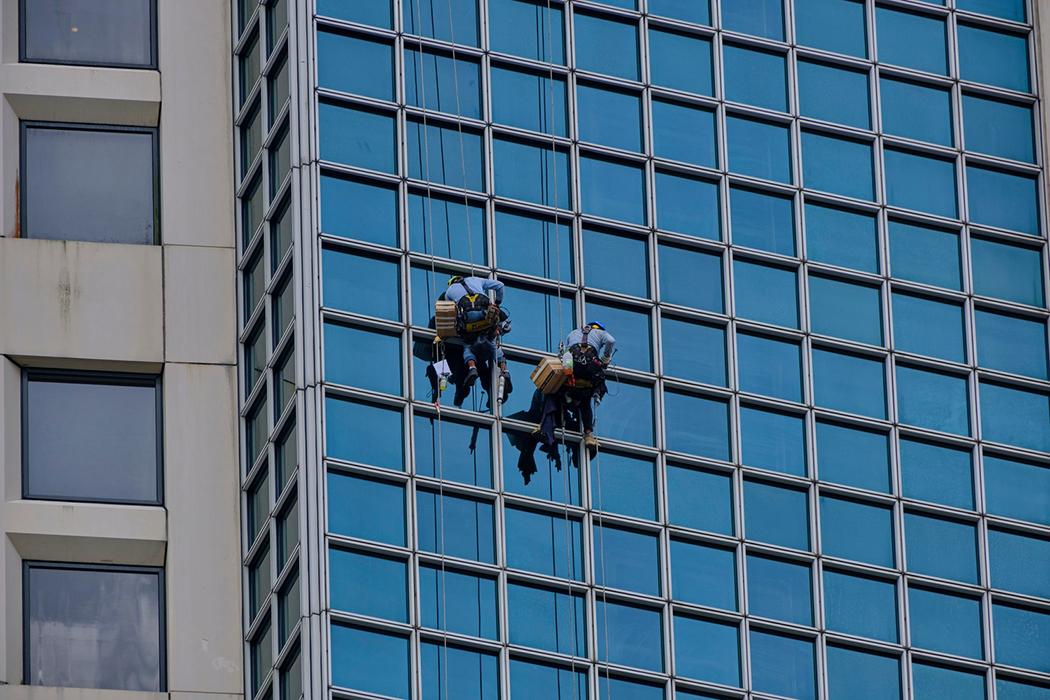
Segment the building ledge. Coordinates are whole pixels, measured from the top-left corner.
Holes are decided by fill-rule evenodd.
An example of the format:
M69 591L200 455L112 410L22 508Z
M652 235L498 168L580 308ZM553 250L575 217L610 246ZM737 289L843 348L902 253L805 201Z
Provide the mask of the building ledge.
M72 121L155 127L158 123L160 110L160 76L158 71L21 63L0 63L0 89L19 118L50 121Z

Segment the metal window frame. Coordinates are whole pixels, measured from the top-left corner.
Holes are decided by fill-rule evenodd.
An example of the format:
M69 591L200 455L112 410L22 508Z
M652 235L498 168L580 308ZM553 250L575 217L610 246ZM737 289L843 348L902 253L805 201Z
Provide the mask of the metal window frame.
M27 559L22 561L22 673L23 683L31 684L30 653L30 633L31 589L29 583L30 571L34 569L120 573L152 574L158 578L159 680L158 692L168 691L168 676L167 672L168 660L167 629L167 597L164 567L158 567L106 564L88 564Z
M32 0L19 0L18 11L18 59L20 63L26 63L109 68L139 70L158 70L158 43L159 39L158 26L157 0L141 0L148 3L150 17L150 62L145 64L98 61L74 61L51 59L29 58L26 52L27 34L28 35L26 5Z
M30 500L158 506L164 506L164 450L165 440L163 415L163 396L162 377L158 374L141 374L76 370L57 370L30 368L23 368L21 372L21 497ZM157 498L152 500L102 499L68 496L59 497L35 495L27 491L30 447L29 440L29 384L36 381L64 384L99 384L146 387L153 387L155 396L156 464L156 486Z

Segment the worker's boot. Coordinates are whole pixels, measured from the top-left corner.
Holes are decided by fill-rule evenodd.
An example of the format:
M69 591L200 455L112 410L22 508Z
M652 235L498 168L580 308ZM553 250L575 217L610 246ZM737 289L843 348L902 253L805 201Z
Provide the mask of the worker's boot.
M592 459L596 457L600 444L597 438L591 433L589 432L584 435L584 445L587 450L589 457Z
M478 379L479 375L475 361L468 361L468 371L462 383L465 388L467 389L471 388Z

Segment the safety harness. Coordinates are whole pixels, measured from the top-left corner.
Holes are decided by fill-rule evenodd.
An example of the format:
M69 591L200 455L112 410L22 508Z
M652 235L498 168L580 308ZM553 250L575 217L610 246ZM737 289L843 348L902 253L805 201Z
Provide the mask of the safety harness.
M481 334L492 329L497 323L499 315L498 309L484 292L472 293L465 282L458 282L464 287L465 293L456 303L456 320L457 334L464 338L470 338Z
M592 327L588 326L583 329L581 342L571 345L568 350L572 357L573 367L573 386L584 389L593 387L605 380L605 368L598 356L598 352L587 340Z

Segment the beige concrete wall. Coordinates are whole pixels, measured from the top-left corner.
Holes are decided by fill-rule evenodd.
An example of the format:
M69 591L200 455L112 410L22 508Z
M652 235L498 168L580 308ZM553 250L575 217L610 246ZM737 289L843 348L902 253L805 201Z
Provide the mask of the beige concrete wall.
M158 0L158 71L18 64L17 0L0 1L0 445L0 700L235 700L243 696L236 344L236 268L231 97L230 3L225 0ZM21 499L20 391L22 367L55 367L161 373L163 394L165 495L161 507L41 502ZM142 693L21 686L22 644L21 574L23 558L165 566L168 693ZM159 129L161 246L139 246L18 239L19 121L25 119L153 126Z

